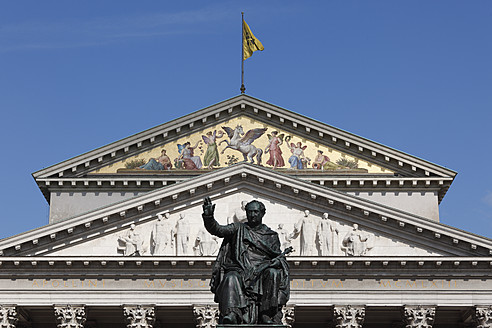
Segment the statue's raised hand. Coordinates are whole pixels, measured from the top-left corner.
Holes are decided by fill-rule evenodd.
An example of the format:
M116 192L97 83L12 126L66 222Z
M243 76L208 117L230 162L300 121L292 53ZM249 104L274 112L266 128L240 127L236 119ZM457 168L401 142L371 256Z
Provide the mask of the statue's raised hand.
M213 204L209 196L204 199L203 210L203 216L211 217L214 215L215 205L216 204Z

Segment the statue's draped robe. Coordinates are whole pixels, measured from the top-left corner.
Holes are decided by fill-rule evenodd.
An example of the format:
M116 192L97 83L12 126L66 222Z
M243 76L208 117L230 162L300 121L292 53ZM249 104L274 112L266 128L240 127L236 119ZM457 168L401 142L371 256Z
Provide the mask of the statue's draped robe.
M253 302L258 301L258 312L266 314L279 321L279 307L286 304L289 298L290 291L287 261L284 256L280 256L280 268L264 268L273 259L281 254L278 234L263 224L253 228L244 223L233 223L225 226L219 225L213 217L203 216L206 229L212 234L224 238L214 266L212 278L210 283L212 291L215 295L215 302L219 303L219 309L222 316L233 310L239 315L244 323L256 323L257 315Z

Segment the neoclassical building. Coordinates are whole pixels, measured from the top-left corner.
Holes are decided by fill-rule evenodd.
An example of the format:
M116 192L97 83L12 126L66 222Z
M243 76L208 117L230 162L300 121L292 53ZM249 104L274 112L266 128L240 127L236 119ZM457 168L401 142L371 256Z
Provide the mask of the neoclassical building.
M240 95L38 171L32 175L50 206L49 223L41 227L0 241L0 327L168 327L172 328L215 327L218 312L208 285L212 266L221 241L205 232L201 216L203 199L208 196L216 205L216 218L223 224L245 220L244 202L257 199L266 205L265 223L279 233L283 247L292 246L295 251L288 257L291 275L291 297L284 314L285 325L296 328L331 327L492 327L492 240L440 223L439 205L457 174L451 170L246 95Z

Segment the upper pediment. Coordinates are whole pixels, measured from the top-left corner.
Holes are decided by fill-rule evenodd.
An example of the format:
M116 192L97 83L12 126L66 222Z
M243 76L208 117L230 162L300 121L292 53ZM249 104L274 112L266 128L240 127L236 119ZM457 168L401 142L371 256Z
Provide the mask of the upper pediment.
M139 238L140 255L176 255L191 256L202 255L197 237L209 237L203 233L201 218L201 204L205 196L210 196L217 205L216 218L223 223L241 215L239 208L241 201L255 199L263 201L267 208L265 223L275 229L283 228L300 255L307 256L488 256L492 249L492 241L436 222L331 189L294 178L276 171L253 165L243 163L201 175L195 178L152 191L146 194L75 217L3 240L0 244L4 256L36 256L55 255L112 256L131 255L125 238ZM155 237L159 214L164 215L169 212L168 227L161 226L161 231L174 231L174 249L162 250L163 254L156 254ZM333 247L326 253L322 254L319 229L323 213L329 213L324 229L331 232L329 241ZM182 252L178 252L178 233L180 229L187 232L182 236L186 242ZM301 243L309 236L311 240L308 251ZM210 250L219 244L215 241L208 239ZM307 208L311 212L307 217L303 213ZM177 222L182 218L182 226Z
M193 145L209 132L223 131L222 125L234 129L238 123L243 125L244 132L257 127L267 128L266 132L252 144L263 151L268 143L268 134L277 131L284 136L284 144L281 146L286 167L290 167L288 160L292 153L287 144L301 142L302 147L307 146L305 157L311 159L307 167L312 168L317 154L317 149L322 150L334 165L326 165L328 172L345 167L353 167L352 161L358 160L358 167L371 173L395 173L404 177L454 177L456 172L355 135L246 95L241 95L230 99L102 147L39 171L32 175L37 179L56 177L80 177L92 172L111 173L123 168L131 161L136 159L146 161L153 157L159 157L161 148L165 148L174 166L174 159L180 156L177 145L190 140ZM226 155L234 155L242 161L242 154L238 151L227 150L219 162L221 168L229 160ZM195 150L194 156L200 156L203 165L207 146L203 142L202 149ZM263 165L269 160L269 154L263 154ZM226 135L216 141L221 142L229 139ZM218 148L221 152L224 145ZM338 161L344 158L343 162Z

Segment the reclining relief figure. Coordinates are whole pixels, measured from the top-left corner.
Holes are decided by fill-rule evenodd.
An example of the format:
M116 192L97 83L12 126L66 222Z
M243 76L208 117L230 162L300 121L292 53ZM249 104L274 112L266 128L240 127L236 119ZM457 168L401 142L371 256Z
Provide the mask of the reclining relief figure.
M280 324L282 317L282 307L287 303L290 294L289 277L289 268L285 255L293 249L290 248L281 253L278 234L262 223L262 219L266 212L265 207L262 203L254 200L246 204L247 223L236 222L226 225L221 225L214 219L215 204L213 204L208 196L204 201L202 216L206 230L216 236L224 238L215 263L210 284L211 290L215 295L214 301L219 303L219 323L228 324Z

